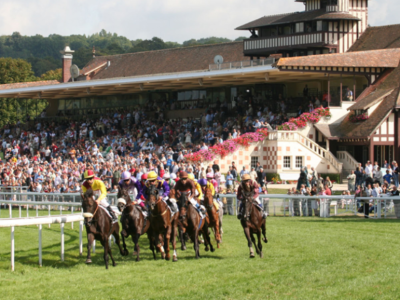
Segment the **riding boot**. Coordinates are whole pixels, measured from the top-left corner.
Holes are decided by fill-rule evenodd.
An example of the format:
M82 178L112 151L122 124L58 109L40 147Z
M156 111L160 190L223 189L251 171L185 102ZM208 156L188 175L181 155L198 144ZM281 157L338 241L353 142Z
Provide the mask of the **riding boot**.
M170 201L168 200L167 202L169 206L174 214L178 212L179 209L176 203L177 202Z
M149 211L147 207L145 206L141 206L141 209L145 218L146 219L147 219L149 215Z
M118 222L118 220L117 216L116 216L114 211L112 210L111 206L108 206L107 209L110 214L112 218L112 223L114 223Z

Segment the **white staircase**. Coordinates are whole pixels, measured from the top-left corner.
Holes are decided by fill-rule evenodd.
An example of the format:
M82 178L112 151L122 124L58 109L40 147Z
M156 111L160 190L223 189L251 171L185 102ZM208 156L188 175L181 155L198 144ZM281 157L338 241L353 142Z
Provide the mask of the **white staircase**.
M296 131L278 131L274 133L276 134L276 139L280 140L295 141L301 144L314 153L320 157L328 162L339 174L342 173L343 163L336 158L332 153L319 145L310 139L304 136L300 133Z
M346 151L337 151L337 157L339 161L343 163L343 176L346 177L351 173L351 170L356 170L359 164L353 157L351 154Z

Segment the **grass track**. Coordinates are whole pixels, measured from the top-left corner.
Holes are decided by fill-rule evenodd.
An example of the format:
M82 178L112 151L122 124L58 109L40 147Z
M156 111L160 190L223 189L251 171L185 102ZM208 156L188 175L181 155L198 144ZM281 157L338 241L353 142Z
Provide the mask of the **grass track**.
M395 220L368 220L356 218L268 218L267 225L268 244L264 244L264 259L250 259L246 242L239 223L234 217L224 217L224 244L213 253L207 252L201 247L201 260L195 260L191 243L187 251L178 251L178 262L174 263L160 260L153 261L146 238L141 238L142 261L137 264L132 256L121 257L115 245L112 250L119 266L106 271L103 262L103 250L98 242L92 265L84 265L85 257L78 256L78 226L73 230L66 224L66 249L65 262L60 262L60 237L59 224L43 230L43 267L39 269L37 252L38 232L36 227L16 227L16 272L10 272L10 229L0 229L0 283L1 299L132 299L327 299L398 299L400 294L399 273L399 222ZM131 253L133 245L130 240L128 246Z

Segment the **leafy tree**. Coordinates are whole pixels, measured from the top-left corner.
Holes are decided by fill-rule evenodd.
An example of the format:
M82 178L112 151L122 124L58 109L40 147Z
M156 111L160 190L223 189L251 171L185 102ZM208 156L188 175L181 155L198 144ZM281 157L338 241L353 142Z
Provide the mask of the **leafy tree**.
M61 68L54 70L50 70L40 76L40 80L57 80L61 81L62 79L62 68Z

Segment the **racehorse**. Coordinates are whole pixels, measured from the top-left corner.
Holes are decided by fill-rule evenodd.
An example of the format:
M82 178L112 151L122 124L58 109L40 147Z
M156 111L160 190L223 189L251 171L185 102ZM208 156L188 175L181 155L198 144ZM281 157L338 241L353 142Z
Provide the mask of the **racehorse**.
M118 222L112 224L111 219L105 211L101 208L99 208L99 204L94 200L93 190L89 189L83 194L81 194L82 200L82 205L85 227L86 227L88 243L87 247L88 251L86 264L92 263L91 256L91 250L94 240L99 240L104 248L104 259L107 270L110 256L114 267L116 264L112 255L111 248L108 242L111 233L114 237L117 245L118 245L121 255L125 256L127 253L122 248L120 244L119 231L119 226Z
M208 225L209 221L208 216L202 220L197 210L193 206L188 200L188 195L183 193L179 196L180 210L179 226L183 229L182 233L187 232L190 238L194 244L195 256L197 260L200 256L199 247L199 240L198 236L200 232L202 233L205 241L206 251L208 251L208 246L210 246L211 252L215 251L211 242ZM182 245L182 249L186 249L185 240L184 234L181 234L180 237Z
M148 201L151 211L151 226L156 246L161 250L162 259L170 260L170 248L169 244L171 239L174 252L173 257L173 262L177 262L176 242L177 220L179 214L177 213L171 218L171 212L168 206L162 199L159 195L157 190L153 188L150 188L150 193ZM165 247L165 252L163 246L159 243L160 237ZM170 191L170 196L174 197L175 193L174 191Z
M208 226L212 228L213 228L215 237L217 242L217 248L220 248L219 244L221 241L221 235L220 230L221 226L220 221L220 212L222 213L221 215L223 215L222 207L221 206L219 211L217 211L214 205L214 203L211 189L206 188L205 190L204 201L204 205L206 208L209 221Z
M262 212L256 207L259 203L253 202L253 192L243 192L244 198L244 212L243 216L241 220L241 224L244 230L245 235L247 239L250 252L250 258L255 258L254 252L252 247L252 243L254 243L256 249L257 255L258 253L262 259L263 256L261 238L261 231L264 237L263 239L264 243L268 242L266 235L266 228L265 219L263 219ZM258 239L258 245L255 241L254 234L256 234Z
M152 241L150 230L150 221L147 220L146 223L140 208L132 202L129 195L129 191L125 189L120 189L118 186L118 209L122 212L120 221L122 227L121 236L123 243L124 250L128 256L128 251L126 247L125 239L131 235L134 244L134 248L135 252L132 254L137 256L136 261L140 261L140 249L138 241L141 235L147 233L149 239L150 245L150 249L154 252L154 245Z

